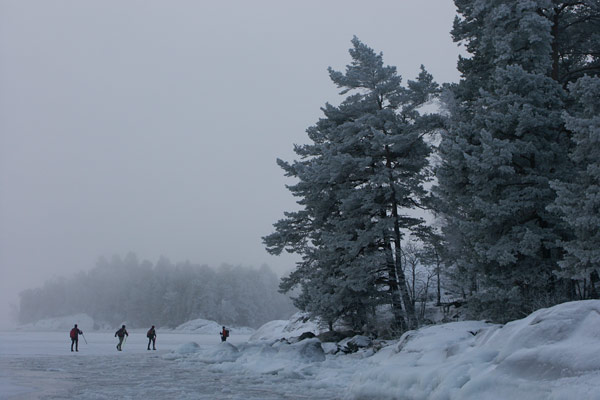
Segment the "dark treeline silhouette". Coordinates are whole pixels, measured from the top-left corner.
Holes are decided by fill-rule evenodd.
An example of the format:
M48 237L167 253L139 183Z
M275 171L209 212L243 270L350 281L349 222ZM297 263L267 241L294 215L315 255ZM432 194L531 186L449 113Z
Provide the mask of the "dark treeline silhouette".
M136 256L130 253L123 259L115 255L110 261L102 257L90 272L82 272L70 278L61 278L46 282L42 287L26 290L20 293L19 323L35 322L40 319L82 313L86 313L98 322L114 325L127 321L130 327L146 327L152 325L174 327L190 319L203 318L230 325L257 327L270 320L288 318L295 310L288 298L278 292L278 278L266 265L258 269L224 265L216 270L207 266L194 265L188 262L173 264L163 256L154 264L148 261L140 262Z

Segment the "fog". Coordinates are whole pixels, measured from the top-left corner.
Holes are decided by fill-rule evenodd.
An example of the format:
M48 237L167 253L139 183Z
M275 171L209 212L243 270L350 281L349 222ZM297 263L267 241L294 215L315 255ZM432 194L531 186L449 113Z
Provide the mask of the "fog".
M285 187L286 180L274 159L294 159L293 144L306 142L304 130L321 116L319 108L326 102L338 103L338 96L325 68L343 69L350 59L348 52L353 34L384 55L385 63L396 66L404 79L413 79L423 63L439 82L457 81L456 61L459 50L449 36L455 9L451 1L267 1L52 1L0 0L0 328L10 327L10 306L18 304L18 293L52 278L92 269L99 257L132 252L155 263L162 254L175 261L189 260L196 264L269 265L281 276L294 266L291 256L271 257L265 251L260 238L272 231L272 224L296 203Z
M297 311L288 297L278 292L278 278L266 265L259 269L225 266L215 269L189 263L173 263L162 256L155 265L149 262L140 262L135 255L130 253L124 257L101 258L96 267L86 273L82 272L67 279L48 280L42 287L24 290L21 294L18 319L23 324L32 323L47 318L86 314L93 319L96 328L120 326L125 321L130 328L141 328L153 325L174 328L187 321L202 318L233 326L248 326L257 328L269 321L288 318Z

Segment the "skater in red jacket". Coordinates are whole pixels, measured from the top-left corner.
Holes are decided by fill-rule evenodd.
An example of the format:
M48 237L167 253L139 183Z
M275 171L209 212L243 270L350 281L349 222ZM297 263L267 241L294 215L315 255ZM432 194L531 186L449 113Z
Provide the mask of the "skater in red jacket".
M79 329L78 328L76 323L73 328L72 328L70 332L71 344L71 352L73 352L73 345L75 345L75 351L78 351L78 335L83 334L83 332Z
M225 342L229 336L229 330L224 327L226 326L223 326L222 329L221 334L220 332L222 342Z

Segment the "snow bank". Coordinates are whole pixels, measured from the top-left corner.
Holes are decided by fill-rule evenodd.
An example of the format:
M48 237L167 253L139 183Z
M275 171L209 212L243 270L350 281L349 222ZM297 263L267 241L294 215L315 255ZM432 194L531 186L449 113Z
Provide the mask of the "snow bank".
M262 342L246 343L235 346L227 342L223 342L217 345L209 346L191 346L187 344L163 356L163 358L170 360L178 360L182 362L191 363L199 362L211 365L211 370L217 372L244 373L252 372L261 374L278 375L285 377L299 375L301 370L305 370L308 366L325 361L325 354L318 339L309 339L292 344L285 342L276 342L272 343Z
M388 347L364 361L363 371L355 373L348 397L356 399L371 397L383 399L508 399L600 399L600 300L567 303L538 311L525 318L502 326L469 321L434 326L406 333L395 346Z
M43 319L36 322L22 325L17 328L17 330L30 331L70 331L73 327L76 323L80 329L84 332L98 329L98 326L92 318L86 314L76 314L74 315Z
M200 334L217 334L222 330L222 326L213 321L202 319L194 319L186 322L176 327L174 331L192 332Z
M187 354L194 353L198 351L200 347L197 343L193 342L188 342L190 343L187 343L177 347L173 352L177 354Z
M195 360L210 364L228 362L232 362L236 360L239 356L239 351L237 347L230 343L226 342L221 342L219 345L206 348L194 355Z
M321 343L316 337L291 344L286 341L272 339L283 336L297 336L303 332L319 330L298 321L297 316L291 321L275 321L260 328L253 337L254 341L234 346L227 342L216 345L202 345L192 351L174 351L164 357L183 363L203 363L212 371L239 374L257 373L276 377L283 380L301 380L307 388L325 388L337 398L358 399L381 399L482 400L526 399L530 400L561 399L600 400L600 300L567 303L538 311L528 317L502 326L478 321L464 321L426 327L405 333L399 340L372 344L368 338L357 336L338 343ZM351 354L333 353L352 343L354 347L369 346ZM374 350L380 345L384 345L378 352Z
M186 322L176 327L174 331L179 331L187 333L193 333L211 335L216 335L220 333L223 325L218 324L217 322L211 320L199 319L195 319ZM252 335L255 331L254 329L247 327L227 327L231 334L246 335Z
M303 332L311 332L317 335L325 330L319 327L318 323L307 319L307 317L305 313L300 312L295 314L288 320L275 320L267 323L262 326L250 337L249 341L257 341L261 340L272 341L284 338L287 339L300 336Z

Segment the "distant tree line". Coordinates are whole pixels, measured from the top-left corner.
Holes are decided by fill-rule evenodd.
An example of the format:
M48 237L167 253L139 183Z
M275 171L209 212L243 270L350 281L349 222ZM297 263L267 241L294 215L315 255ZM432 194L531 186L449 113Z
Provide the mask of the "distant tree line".
M152 325L167 327L175 327L191 319L203 318L230 325L257 327L274 319L286 319L297 310L288 297L278 292L278 277L266 266L257 269L224 265L217 269L206 266L194 265L188 262L173 264L163 256L154 264L148 261L140 262L135 255L129 254L124 258L116 256L109 261L102 257L90 272L82 272L73 277L57 279L47 282L41 287L25 290L20 294L19 323L33 322L43 318L85 313L100 323L116 325L126 321L132 327L146 327Z
M469 54L459 58L460 83L438 85L423 66L417 78L403 85L395 67L383 65L383 56L354 37L350 51L351 62L342 73L329 68L329 76L344 97L339 107L327 103L322 109L324 116L307 130L309 144L294 147L299 160L277 162L294 183L288 186L301 207L274 224L275 231L263 239L268 251L274 255L285 251L302 256L295 270L280 283L283 291L299 288L294 304L330 325L342 321L355 329L374 330L379 315L392 314L389 327L400 332L420 325L416 304L417 292L405 246L409 240L419 239L418 264L431 266L427 284L437 281L439 303L440 281L466 304L469 316L502 322L521 317L537 309L570 300L598 297L600 254L600 1L538 0L527 1L499 0L455 0L458 14L451 35ZM436 216L435 224L427 224L417 211L425 208ZM425 104L440 103L439 113L423 113Z

